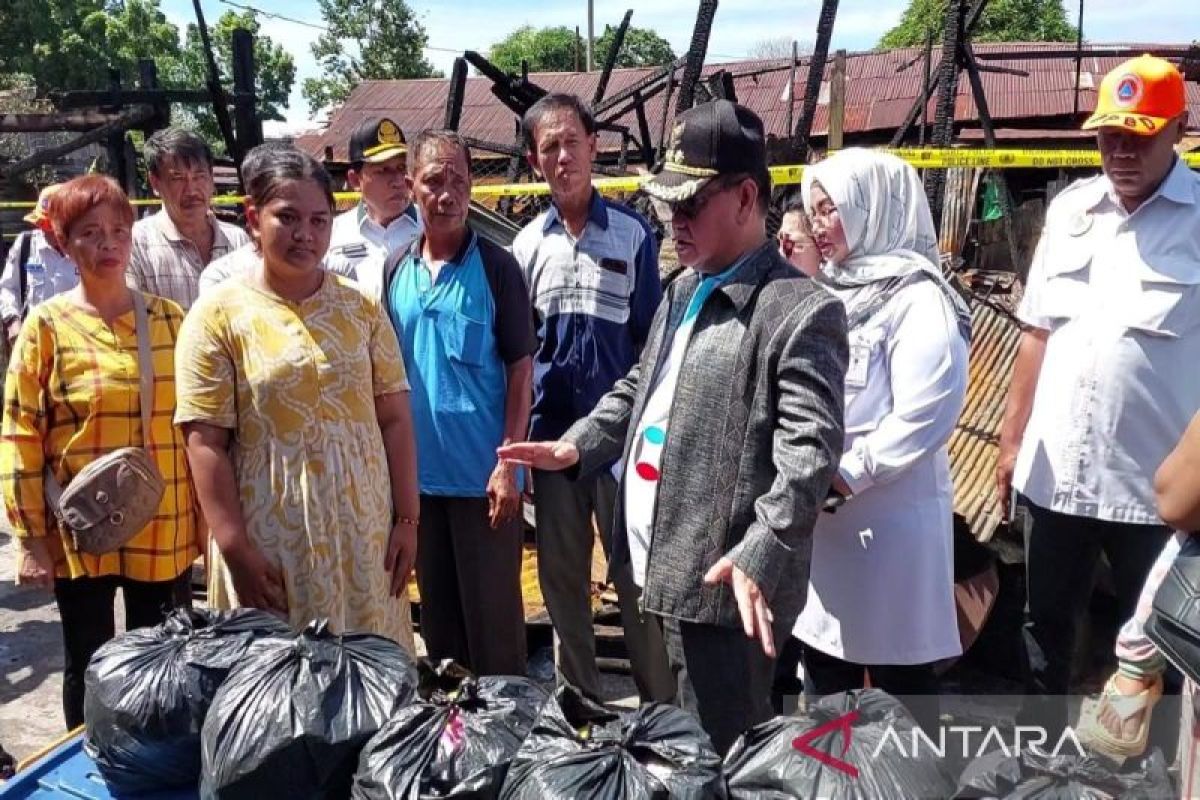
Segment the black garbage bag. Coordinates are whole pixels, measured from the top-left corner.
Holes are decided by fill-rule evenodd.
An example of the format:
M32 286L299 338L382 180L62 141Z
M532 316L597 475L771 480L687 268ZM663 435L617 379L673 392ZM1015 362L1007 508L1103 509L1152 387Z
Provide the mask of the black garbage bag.
M910 742L916 724L902 703L881 690L869 689L826 696L793 717L777 717L752 728L735 742L724 760L730 798L762 800L881 798L945 798L954 792L954 782L940 760L933 753L899 754L893 746L880 744L892 737L889 730L904 743Z
M288 624L264 612L249 609L224 612L195 609L177 609L160 625L123 633L101 647L90 661L85 677L86 750L110 788L122 794L197 785L201 766L201 729L213 698L232 667L244 658L253 641L266 636L289 634Z
M572 687L564 687L548 702L513 761L499 798L503 800L575 800L697 800L726 797L720 759L708 736L694 717L677 707L650 703L631 713L615 714L581 696Z
M216 695L203 729L201 797L240 800L344 798L348 796L361 748L401 708L413 700L417 679L415 666L404 648L388 639L370 634L332 635L324 621L316 621L295 636L257 641L245 661L233 670Z
M956 798L1004 798L1008 800L1106 800L1110 798L1137 798L1141 800L1169 800L1177 796L1172 787L1163 755L1157 748L1148 756L1119 767L1102 755L1048 755L1026 750L1016 754L997 751L983 755L971 762L960 777Z
M429 798L496 798L509 766L549 697L546 691L528 678L502 676L474 677L466 669L448 660L436 665L423 659L418 665L420 680L417 701L401 710L363 747L351 796L356 800L425 800Z

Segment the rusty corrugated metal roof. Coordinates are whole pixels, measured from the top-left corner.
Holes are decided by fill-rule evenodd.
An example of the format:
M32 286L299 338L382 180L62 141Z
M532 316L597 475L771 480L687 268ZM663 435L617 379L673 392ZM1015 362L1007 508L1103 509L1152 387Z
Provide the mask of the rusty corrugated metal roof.
M954 509L966 519L973 534L981 541L991 540L1000 523L1000 511L996 500L995 477L999 432L1021 332L1014 319L978 301L974 306L968 389L964 408L949 444L952 476L955 490Z
M298 137L297 145L319 157L329 144L337 161L346 159L346 145L353 127L365 116L388 115L411 137L421 130L441 125L449 81L441 79L360 82L323 132ZM923 68L916 48L851 55L847 61L847 97L844 130L849 135L898 128L921 89ZM990 65L1026 70L1028 77L987 72L982 75L991 114L998 124L1056 118L1060 127L1073 128L1075 61L1070 57L1048 59L1018 58L986 61ZM792 117L798 120L807 76L807 67L797 68L795 92L788 92L788 68L756 76L740 76L734 81L739 100L762 117L769 136L786 137L789 94L796 99ZM465 135L487 141L510 144L515 138L515 116L492 95L487 78L474 77L467 80L460 129ZM532 79L547 90L570 92L589 100L593 96L600 74L594 73L538 73ZM1081 116L1095 106L1095 89L1104 73L1119 64L1121 57L1088 56L1082 62L1080 102ZM653 73L654 69L625 69L613 71L606 96L611 96ZM1063 49L1063 44L975 44L977 54ZM706 65L705 76L723 68L737 75L787 63L777 60ZM978 120L966 77L960 80L956 118L970 124ZM661 93L646 104L653 138L658 140L665 96ZM1200 130L1200 85L1188 84L1191 128ZM819 104L812 131L819 137L827 132L828 108ZM613 150L620 146L619 136L603 133L600 147ZM617 121L636 132L636 117L631 113ZM1156 45L1129 45L1152 50ZM933 57L936 64L940 51L935 47ZM831 64L823 78L829 79Z

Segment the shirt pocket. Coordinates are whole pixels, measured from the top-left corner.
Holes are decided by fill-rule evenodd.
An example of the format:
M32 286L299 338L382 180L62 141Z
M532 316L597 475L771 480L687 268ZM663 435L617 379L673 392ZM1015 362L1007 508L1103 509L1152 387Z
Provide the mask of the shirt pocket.
M478 367L483 365L484 351L485 323L458 312L449 312L441 315L448 357L458 363L472 367Z
M1190 270L1176 270L1167 265L1161 270L1154 270L1143 265L1139 270L1142 290L1123 300L1119 309L1120 319L1128 330L1134 333L1159 338L1177 338L1194 328L1200 315L1196 314L1200 277L1194 267Z
M1046 276L1041 307L1041 315L1052 320L1059 325L1079 317L1084 311L1088 303L1090 291L1090 269L1092 258L1091 253L1065 244L1052 249L1052 260L1047 263Z
M34 262L25 264L26 284L26 293L24 299L23 309L31 308L47 299L46 295L48 276L44 264Z

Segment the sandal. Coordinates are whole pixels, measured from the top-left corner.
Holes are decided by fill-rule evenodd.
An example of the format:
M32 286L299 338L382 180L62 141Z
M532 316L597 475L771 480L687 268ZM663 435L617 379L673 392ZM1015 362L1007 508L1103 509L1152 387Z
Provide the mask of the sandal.
M1099 752L1119 758L1137 757L1145 751L1148 740L1152 709L1162 696L1163 688L1161 677L1157 677L1152 685L1135 695L1123 695L1116 686L1116 677L1115 673L1106 683L1099 697L1083 711L1076 733L1081 743ZM1131 738L1125 738L1109 730L1101 720L1101 711L1106 706L1111 708L1119 717L1123 723L1140 712L1142 716L1136 734Z

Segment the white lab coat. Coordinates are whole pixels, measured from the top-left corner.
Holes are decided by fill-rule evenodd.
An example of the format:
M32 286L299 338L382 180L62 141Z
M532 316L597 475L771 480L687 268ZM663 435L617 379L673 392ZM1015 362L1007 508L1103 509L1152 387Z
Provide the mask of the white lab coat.
M793 630L804 643L828 654L858 664L908 665L926 663L961 654L953 592L952 495L947 444L963 405L968 377L968 351L949 306L935 282L927 279L904 287L874 316L850 332L851 362L847 377L845 419L845 452L838 470L855 495L835 513L822 513L814 530L811 574L807 603ZM854 292L837 292L853 313Z

